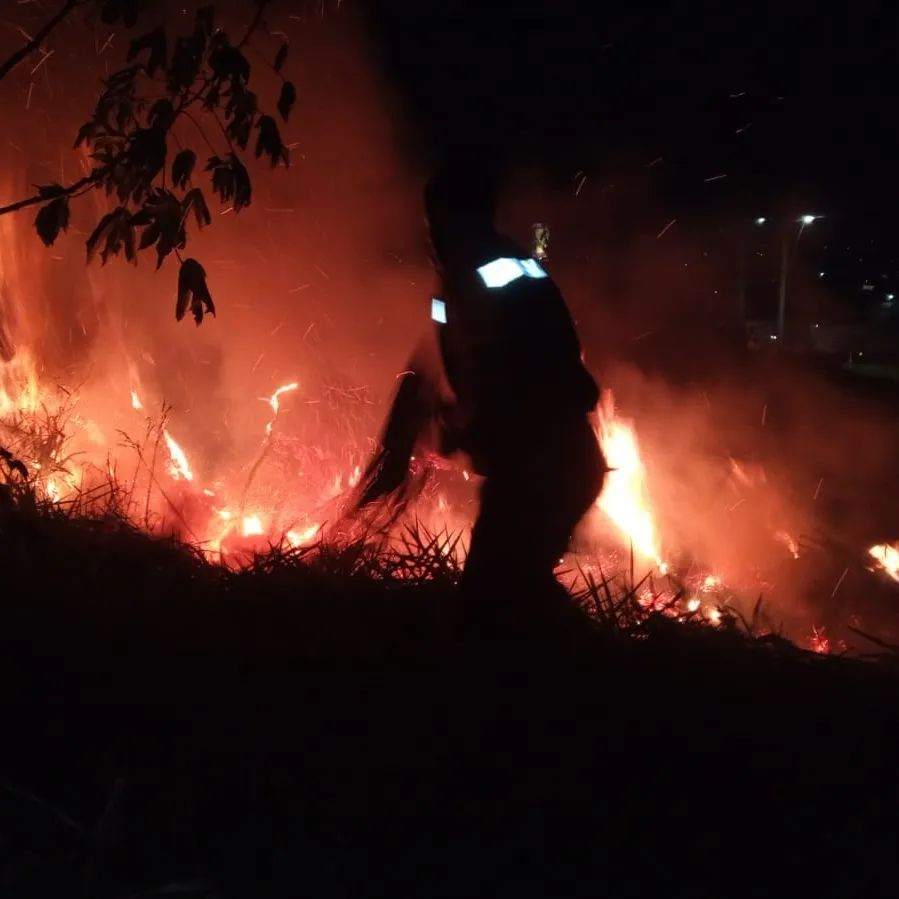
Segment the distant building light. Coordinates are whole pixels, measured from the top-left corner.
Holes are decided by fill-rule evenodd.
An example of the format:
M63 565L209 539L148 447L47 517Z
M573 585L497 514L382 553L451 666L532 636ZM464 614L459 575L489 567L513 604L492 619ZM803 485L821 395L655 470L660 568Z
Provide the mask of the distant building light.
M763 225L767 222L767 218L762 216L756 218L755 223L759 226Z
M874 285L872 284L866 283L862 285L862 290L865 291L873 291L874 289Z
M886 295L886 300L891 302L895 299L894 294L890 293Z
M825 272L824 271L820 271L818 274L819 279L820 278L822 278L825 276Z
M778 339L777 335L772 334L771 336L770 334L770 338L772 341L776 341Z

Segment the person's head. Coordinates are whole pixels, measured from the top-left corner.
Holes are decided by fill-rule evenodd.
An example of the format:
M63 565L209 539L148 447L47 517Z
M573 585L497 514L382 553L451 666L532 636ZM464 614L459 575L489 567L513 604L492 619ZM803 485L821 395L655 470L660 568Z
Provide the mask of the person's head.
M425 211L431 244L437 263L445 263L477 253L478 245L493 235L496 200L496 180L482 167L456 165L445 167L431 178L426 186L424 198Z

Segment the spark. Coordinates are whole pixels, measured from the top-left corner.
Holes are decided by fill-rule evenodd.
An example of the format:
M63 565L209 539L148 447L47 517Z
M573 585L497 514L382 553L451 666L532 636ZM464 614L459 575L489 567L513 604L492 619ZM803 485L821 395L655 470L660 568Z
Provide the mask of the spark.
M659 156L649 163L647 167L651 168L655 166L663 161L663 157Z
M768 407L766 403L763 408L761 422L762 429L766 426L767 415Z
M844 569L842 574L838 580L831 594L831 598L834 598L842 585L849 571L848 567Z
M278 415L280 410L280 401L279 399L283 394L297 390L299 387L299 382L292 382L278 388L267 400L276 416Z
M293 288L288 291L289 294L293 294L301 291L306 289L310 287L310 284L305 283Z
M657 239L661 238L676 222L678 220L675 218L670 221L657 235Z
M33 90L34 86L34 82L30 82L27 96L26 101L26 110L29 110L32 98Z
M143 409L143 405L136 391L131 389L131 405L134 410L139 410Z
M31 71L31 75L34 75L43 65L55 52L55 50L50 50L45 52L41 59L34 67Z
M786 531L777 531L775 534L775 538L782 543L788 550L794 559L799 559L800 555L799 546L796 540Z
M820 478L813 496L813 501L817 500L823 486L824 478Z
M724 179L725 179L729 176L725 173L721 174L718 174L704 179L704 183L709 183Z

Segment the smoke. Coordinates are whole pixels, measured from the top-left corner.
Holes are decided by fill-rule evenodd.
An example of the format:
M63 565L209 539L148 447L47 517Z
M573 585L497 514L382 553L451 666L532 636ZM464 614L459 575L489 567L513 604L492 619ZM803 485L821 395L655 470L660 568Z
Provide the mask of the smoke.
M203 262L219 312L200 327L174 320L176 265L171 260L155 273L152 258L85 267L83 241L107 201L98 195L80 201L72 230L47 252L31 233L28 213L3 222L0 352L30 343L48 376L91 386L89 407L99 415L127 407L130 390L137 390L144 404L170 403L172 430L210 481L227 466L250 464L271 411L264 401L279 385L297 381L301 387L284 399L278 431L328 451L375 435L398 373L427 323L432 276L426 258L420 194L424 173L408 157L410 128L359 24L349 15L294 18L282 9L251 59L263 103L273 104L280 84L264 65L286 36L291 48L284 74L297 84L299 99L283 135L293 159L289 170L254 167L254 202L238 215L219 209L211 228L191 236L188 253ZM735 282L738 242L728 223L672 216L652 194L650 156L636 151L597 170L563 173L533 166L510 173L500 214L504 230L526 244L535 221L547 222L552 232L548 265L575 314L589 366L603 386L613 389L621 413L636 423L665 552L714 569L737 584L763 585L794 613L814 619L832 601L831 590L844 567L853 567L841 590L861 590L865 546L895 537L897 429L885 413L883 402L807 365L748 355L739 334ZM3 200L23 194L30 184L74 177L85 161L67 147L92 99L91 78L68 75L75 63L98 77L108 60L79 61L74 32L70 49L47 61L36 89L26 77L3 85L3 103L20 124L16 145L7 147ZM203 139L217 146L215 126L208 122ZM794 560L790 540L801 546Z

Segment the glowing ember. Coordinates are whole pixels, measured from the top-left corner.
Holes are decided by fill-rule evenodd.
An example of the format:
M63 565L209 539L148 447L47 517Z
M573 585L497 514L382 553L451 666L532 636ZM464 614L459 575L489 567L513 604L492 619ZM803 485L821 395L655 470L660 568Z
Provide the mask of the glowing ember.
M701 606L701 602L698 597L693 597L688 601L686 606L689 613L693 613L697 612Z
M598 411L599 426L598 437L610 469L603 491L597 501L598 506L616 526L637 553L657 565L664 574L668 570L662 559L656 526L649 502L645 468L640 454L634 427L616 417L611 393L608 391Z
M895 581L899 582L899 544L890 545L888 544L879 544L871 547L868 552L871 557L875 559L881 569L891 578Z
M710 592L720 587L722 583L721 578L709 574L703 581L702 590L705 592Z
M132 389L131 394L131 405L134 410L143 410L143 405L136 391Z
M169 472L175 480L183 479L187 481L193 481L194 477L189 464L186 454L176 441L169 434L168 430L164 430L163 433L169 451L171 462Z

